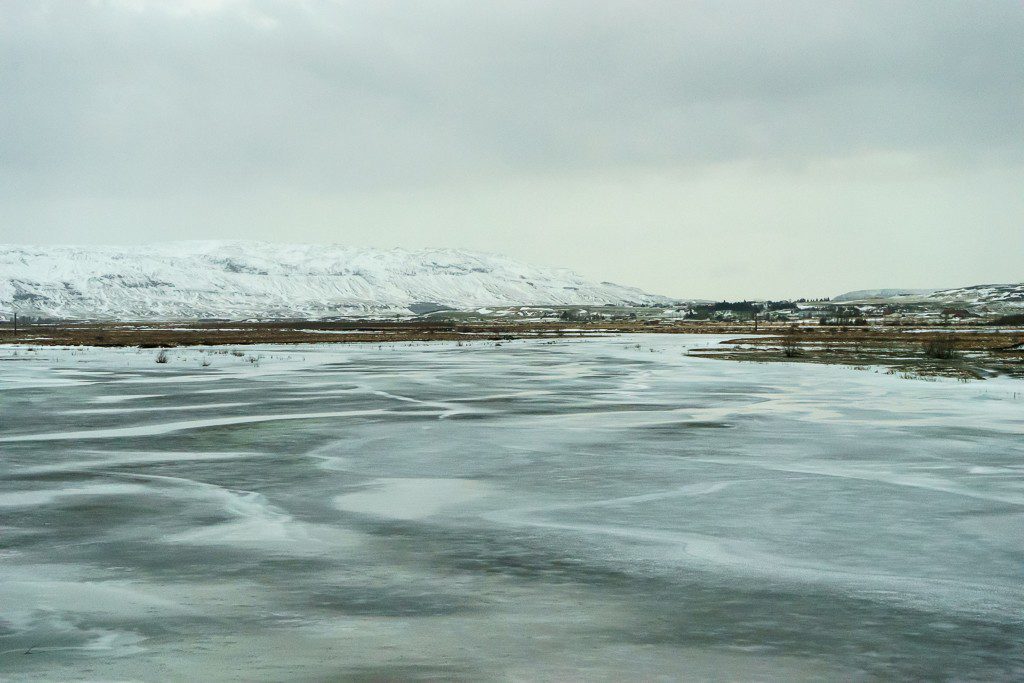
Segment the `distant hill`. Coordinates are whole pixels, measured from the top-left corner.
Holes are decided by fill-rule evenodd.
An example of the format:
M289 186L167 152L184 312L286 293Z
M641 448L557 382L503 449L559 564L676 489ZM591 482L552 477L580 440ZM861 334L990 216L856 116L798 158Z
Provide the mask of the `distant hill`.
M866 290L858 290L844 293L834 297L830 300L837 302L856 301L871 299L885 299L906 296L918 296L930 294L939 290L935 289L870 289Z
M848 292L832 298L832 302L859 302L885 300L896 302L909 302L932 303L936 305L975 307L983 306L996 310L1024 308L1024 283L1017 284L988 284L946 289L889 289L863 290Z
M167 243L144 246L26 246L0 245L0 316L21 315L68 319L158 320L209 318L317 318L352 315L394 315L448 308L465 309L488 306L541 305L663 304L670 300L631 287L587 281L570 270L532 266L501 256L451 249L389 250L324 245L216 241Z

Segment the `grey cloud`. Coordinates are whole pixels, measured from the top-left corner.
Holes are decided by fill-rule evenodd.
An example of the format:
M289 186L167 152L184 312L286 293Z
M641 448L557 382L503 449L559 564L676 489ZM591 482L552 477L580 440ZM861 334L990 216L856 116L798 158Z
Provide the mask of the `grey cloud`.
M690 164L756 158L844 155L857 150L915 150L970 159L992 156L1020 160L1024 144L1022 108L1024 12L1010 3L589 3L225 3L218 11L180 16L143 2L141 12L117 4L51 3L49 12L7 9L3 27L4 157L9 165L75 174L106 166L125 184L158 182L184 167L200 182L252 173L282 175L293 182L403 183L447 170L471 172L479 165L532 168L596 166L621 163Z
M14 0L0 5L0 200L0 230L10 231L46 202L84 196L98 203L101 221L104 202L130 202L144 214L174 197L198 207L244 191L341 197L458 185L490 178L629 172L697 173L724 163L794 168L869 155L912 155L940 168L1015 168L1024 163L1024 11L1015 2L580 2L293 2L285 0L32 2ZM62 233L76 230L67 218Z

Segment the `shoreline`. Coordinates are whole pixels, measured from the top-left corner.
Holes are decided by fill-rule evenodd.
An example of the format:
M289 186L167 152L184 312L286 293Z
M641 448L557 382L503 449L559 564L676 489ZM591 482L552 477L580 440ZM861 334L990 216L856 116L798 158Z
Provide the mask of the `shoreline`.
M1024 328L987 328L975 326L930 327L921 325L850 327L761 323L755 332L753 324L697 321L542 321L466 322L353 320L349 321L289 321L255 322L213 321L35 323L19 327L16 335L11 327L0 327L0 346L57 347L111 347L155 349L291 344L391 343L440 341L455 342L593 338L633 334L744 335L725 339L714 346L690 350L692 356L729 361L815 363L835 365L885 367L888 373L914 378L941 376L969 380L1001 376L1024 378Z
M210 346L247 344L328 342L335 343L399 341L491 339L496 341L519 338L582 336L600 336L612 334L703 334L758 335L775 341L794 338L800 343L887 341L902 340L921 342L954 335L971 348L997 348L1024 341L1024 327L1005 327L902 325L846 326L762 322L755 326L748 322L670 321L540 321L534 320L480 321L378 320L313 321L288 320L255 322L179 320L175 321L70 321L21 323L15 333L10 323L0 324L0 344L30 344L42 346L135 346L143 348L172 348L178 346Z

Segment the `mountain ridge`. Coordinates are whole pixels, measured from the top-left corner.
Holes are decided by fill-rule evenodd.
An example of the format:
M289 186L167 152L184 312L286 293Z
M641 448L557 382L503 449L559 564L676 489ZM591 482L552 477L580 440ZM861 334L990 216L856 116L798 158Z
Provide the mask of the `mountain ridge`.
M458 249L379 249L336 245L233 241L191 241L132 246L42 246L0 245L0 313L67 319L165 320L201 318L314 318L377 315L406 315L430 306L465 309L489 306L548 305L658 304L671 300L633 287L588 281L569 269L534 266L499 255Z

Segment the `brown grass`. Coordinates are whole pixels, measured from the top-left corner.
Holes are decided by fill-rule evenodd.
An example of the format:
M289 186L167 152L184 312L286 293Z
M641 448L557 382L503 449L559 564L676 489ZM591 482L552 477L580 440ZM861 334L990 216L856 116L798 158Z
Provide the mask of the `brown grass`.
M881 367L891 372L915 376L943 376L965 378L982 378L1002 374L1024 377L1024 331L969 333L958 334L954 339L948 332L935 332L910 329L848 329L823 327L803 329L794 334L774 335L757 339L731 339L716 348L694 350L691 354L730 360L765 362L805 362L849 365L859 367Z
M0 342L40 345L82 345L108 347L168 348L178 346L205 346L263 344L385 342L486 339L498 341L507 339L544 336L582 336L604 332L633 333L741 333L753 330L749 325L713 323L683 323L662 324L656 321L577 322L573 321L545 322L524 320L495 323L456 323L425 321L349 321L327 322L287 321L263 322L167 322L163 323L105 322L78 322L20 325L17 334L7 325L0 326Z
M247 322L206 321L200 322L135 323L131 322L20 324L16 335L9 325L0 325L0 342L42 346L127 346L158 349L180 346L235 346L263 344L442 341L503 340L522 338L565 338L606 333L677 333L752 334L753 324L698 321L571 321L445 322L414 320L410 321L349 321L317 322L299 321ZM835 363L860 367L881 366L900 373L973 377L1007 374L1024 376L1024 330L957 334L954 357L935 357L926 350L947 344L950 333L910 327L859 328L760 322L757 339L731 339L716 348L694 350L692 354L730 360Z

